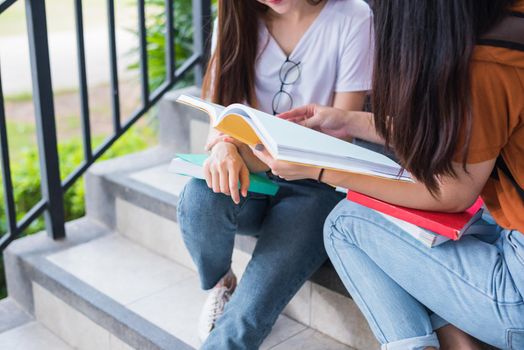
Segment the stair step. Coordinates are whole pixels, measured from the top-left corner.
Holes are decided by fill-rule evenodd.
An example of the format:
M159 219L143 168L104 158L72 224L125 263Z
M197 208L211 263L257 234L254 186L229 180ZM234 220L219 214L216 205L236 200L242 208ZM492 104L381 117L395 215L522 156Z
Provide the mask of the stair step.
M0 349L7 350L73 350L73 347L70 346L54 334L40 323L33 321L2 333L0 333Z
M111 232L96 222L85 218L66 224L66 239L57 241L51 240L45 232L22 238L12 243L4 253L4 257L8 281L9 295L46 327L74 348L84 350L142 349L146 350L177 349L193 349L189 345L153 324L114 299L54 263L48 258L57 255L64 259L68 256L69 251L81 246L88 250L91 243L110 236ZM124 270L120 265L132 262L134 258L130 256L109 266L107 259L100 257L98 262L92 262L88 256L78 255L76 263L76 272L89 278L105 272L96 269L105 269L118 272ZM141 296L135 290L136 280L126 288L132 296L132 300ZM130 281L114 276L116 289L106 286L113 293L120 292L116 284ZM112 252L103 249L105 255L111 256ZM166 286L157 283L155 288L162 288ZM159 274L153 274L157 279Z
M153 156L150 151L142 157L135 154L132 159L121 158L117 161L126 166L122 169L110 162L97 165L87 182L87 193L94 193L103 190L96 198L105 197L103 213L111 212L112 221L106 223L114 228L120 234L153 252L195 272L195 267L182 239L176 216L176 207L179 195L189 178L167 172L168 163L175 152L160 149L161 156ZM283 314L305 325L329 336L344 344L360 349L378 349L379 345L370 330L362 314L351 299L331 264L327 261L300 290L285 309ZM232 267L236 274L241 276L250 259L256 243L256 238L237 234L232 262ZM88 216L104 222L104 217L98 214L101 210L97 212L88 211Z
M16 303L17 302L10 298L5 298L0 301L0 334L14 328L18 327L32 321L32 317Z
M195 348L200 344L196 332L198 316L206 296L205 292L201 291L196 273L180 265L159 256L117 234L104 237L50 256L49 260L69 273L95 288L155 325ZM306 327L286 317L281 317L273 332L268 338L261 349L269 349L306 330ZM327 338L318 336L319 348L350 349Z
M179 236L178 226L172 225L177 222L176 213L176 207L179 195L183 188L190 178L167 172L168 160L160 164L132 171L107 175L106 178L113 188L116 196L116 228L124 234L135 233L128 237L166 257L181 257L177 261L187 266L192 266L190 257L184 249L184 245ZM326 262L316 274L312 276L312 281L345 296L350 297L330 262ZM254 237L238 235L236 241L236 247L249 254L253 252L256 242ZM140 217L130 210L128 203L154 214L148 216L149 220L143 220L146 215L143 211ZM152 222L160 222L156 227Z
M33 270L32 287L34 298L34 312L38 321L71 346L80 349L174 349L197 348L200 344L196 334L198 315L206 296L199 286L198 277L195 272L148 250L118 234L108 234L45 256L27 258L28 270ZM282 315L261 349L294 349L299 346L305 349L353 349Z

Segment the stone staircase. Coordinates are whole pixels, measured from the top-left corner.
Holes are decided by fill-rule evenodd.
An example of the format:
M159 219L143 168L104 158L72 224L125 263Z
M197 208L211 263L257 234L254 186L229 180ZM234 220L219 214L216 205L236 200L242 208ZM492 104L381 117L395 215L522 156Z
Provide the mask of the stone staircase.
M86 176L87 217L67 224L67 239L53 242L43 233L17 240L4 253L10 298L0 303L0 349L193 349L199 346L196 330L198 315L206 295L200 288L194 266L181 238L176 217L177 198L188 178L166 172L167 164L176 152L199 152L207 130L207 116L173 103L179 92L168 95L159 105L160 146L146 151L95 165ZM332 267L328 262L303 287L287 307L261 348L282 350L375 349L379 347L362 315L343 287ZM238 236L233 261L233 269L238 276L242 275L256 243L255 238ZM190 89L182 92L198 94L198 90Z

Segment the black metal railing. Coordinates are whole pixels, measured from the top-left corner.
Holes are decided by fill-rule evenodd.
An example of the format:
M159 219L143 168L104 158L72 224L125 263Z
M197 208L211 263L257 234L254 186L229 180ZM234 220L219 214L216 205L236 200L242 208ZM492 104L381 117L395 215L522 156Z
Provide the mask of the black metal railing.
M110 66L113 133L100 147L93 151L91 145L90 116L87 82L82 4L82 0L75 0L75 24L78 62L81 121L84 157L83 163L62 182L60 178L59 159L57 140L47 29L47 20L45 8L45 0L25 0L25 6L30 56L39 158L40 162L42 199L18 222L14 199L7 136L7 129L1 75L0 79L0 156L5 202L7 231L0 239L0 252L4 249L37 219L40 215L44 214L46 231L54 239L65 238L65 226L63 195L110 146L117 140L167 92L186 74L194 68L196 84L200 86L203 70L209 54L209 39L211 31L211 0L192 0L193 10L193 37L194 49L192 55L176 69L175 59L174 12L173 1L191 1L189 0L165 0L166 18L166 78L164 83L151 93L149 86L147 58L147 38L144 0L137 0L142 105L122 125L119 97L119 82L117 66L116 37L114 0L107 0ZM0 15L18 0L0 0Z

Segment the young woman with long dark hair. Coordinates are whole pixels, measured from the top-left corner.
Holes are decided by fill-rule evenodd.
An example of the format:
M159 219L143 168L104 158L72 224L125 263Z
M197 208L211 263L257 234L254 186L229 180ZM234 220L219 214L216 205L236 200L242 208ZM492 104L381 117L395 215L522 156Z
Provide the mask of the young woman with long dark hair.
M440 345L434 330L454 329L448 323L484 342L503 349L524 349L524 189L524 51L524 1L498 0L427 1L413 0L375 1L374 13L376 38L372 103L374 114L353 113L311 105L286 113L281 117L298 122L306 118L310 127L341 138L352 136L385 143L393 149L401 162L417 180L417 184L402 183L325 170L321 181L349 188L391 203L418 209L457 212L469 207L481 194L491 215L483 219L492 227L494 235L470 236L429 249L413 238L401 228L373 210L344 200L329 215L324 228L326 249L346 287L366 317L374 333L385 349L481 349L472 340L463 345L450 345L449 338L443 337ZM316 177L316 171L275 161L264 151L255 151L257 155L272 167L274 173L290 180Z
M200 317L199 334L204 341L202 349L257 349L270 331L279 314L302 285L327 258L322 237L322 223L342 197L332 187L310 180L291 183L270 174L280 187L276 197L246 192L249 185L248 172L265 172L270 168L255 157L249 147L211 131L208 142L210 155L205 164L206 181L192 180L186 186L180 198L178 216L183 238L199 272L202 288L210 291ZM203 85L203 94L213 102L224 105L241 102L272 114L282 113L293 107L311 103L330 105L346 110L362 110L366 92L371 88L372 54L372 16L368 5L361 0L218 0L218 21L215 29L214 50ZM238 285L231 269L231 261L236 233L257 236L258 240L250 262Z

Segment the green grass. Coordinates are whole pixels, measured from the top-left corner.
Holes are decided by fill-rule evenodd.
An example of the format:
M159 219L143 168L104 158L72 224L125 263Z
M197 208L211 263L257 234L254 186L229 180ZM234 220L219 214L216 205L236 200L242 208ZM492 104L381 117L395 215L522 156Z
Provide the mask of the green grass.
M32 93L30 92L22 92L20 93L19 93L8 95L4 97L5 102L17 103L22 102L27 102L32 101Z
M32 102L33 98L32 92L19 92L21 93L16 93L4 96L5 103L6 102L15 103L28 102ZM78 93L78 88L76 87L72 87L70 88L54 89L53 95L56 97L69 94L74 94Z
M16 147L14 152L19 156L12 157L11 161L13 182L13 194L15 198L18 220L41 198L39 168L38 157L34 140L30 140L34 134L34 127L25 123L11 123L8 128L11 145ZM103 160L142 150L155 145L157 140L155 131L146 124L147 120L144 120L123 135L100 159ZM62 180L79 165L83 158L82 143L79 138L72 138L59 144L60 165ZM85 212L84 203L84 181L81 177L64 195L64 203L66 220L72 220L83 216ZM44 228L43 218L39 216L22 235L23 236L40 231ZM7 295L3 262L0 255L0 300ZM0 236L6 231L3 206L3 189L0 185ZM94 144L103 142L103 137L97 136L92 139Z
M7 124L8 141L10 153L11 161L15 163L17 158L25 151L31 148L36 147L36 139L35 128L34 124L30 123L22 122L16 122L8 121Z
M74 115L70 115L65 118L65 123L67 127L67 129L72 130L78 130L79 132L81 125L80 119L78 116Z

